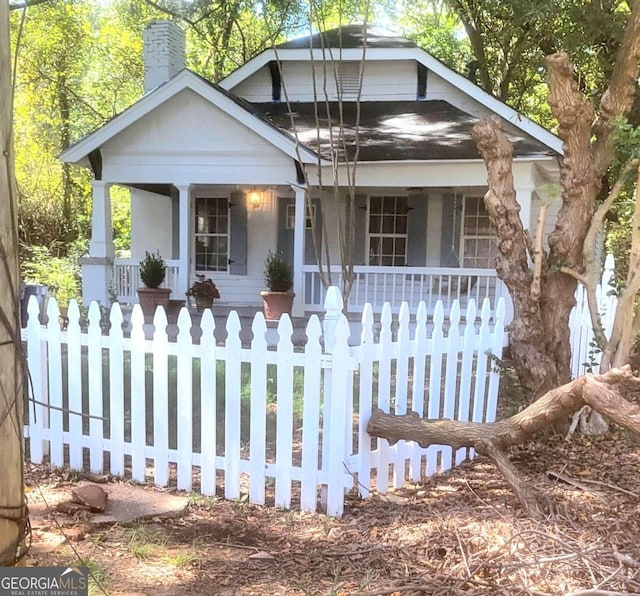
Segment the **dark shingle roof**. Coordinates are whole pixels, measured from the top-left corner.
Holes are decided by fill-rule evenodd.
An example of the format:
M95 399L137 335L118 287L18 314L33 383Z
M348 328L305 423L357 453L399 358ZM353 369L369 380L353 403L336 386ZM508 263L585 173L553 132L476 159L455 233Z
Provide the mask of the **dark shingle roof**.
M408 101L360 102L359 147L358 161L443 160L480 159L480 155L471 135L471 129L478 119L441 100L433 101ZM335 140L339 138L339 103L335 102L328 103L332 126L330 130L326 103L320 102L317 106L320 127L316 127L315 104L311 103L291 103L294 125L286 103L270 103L254 104L255 108L274 124L291 133L295 130L301 143L327 158L331 155L331 131L333 135L333 146L343 146ZM504 129L514 146L514 156L554 155L553 151L540 142L505 122ZM344 139L348 158L353 160L355 149L357 103L346 101L343 105L344 123ZM341 147L340 157L344 159L344 151Z
M323 32L321 41L320 33L288 41L275 46L279 49L283 49L328 48L360 48L364 46L365 36L365 25L348 25ZM366 25L366 43L367 47L389 48L418 47L415 43L398 35L378 27Z

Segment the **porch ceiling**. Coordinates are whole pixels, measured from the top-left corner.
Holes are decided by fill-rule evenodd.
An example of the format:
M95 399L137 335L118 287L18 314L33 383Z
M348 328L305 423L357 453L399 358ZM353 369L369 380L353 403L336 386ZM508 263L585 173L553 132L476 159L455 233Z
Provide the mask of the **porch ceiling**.
M135 189L147 191L156 194L166 196L171 196L173 185L171 184L136 183L134 184L125 184L125 185Z

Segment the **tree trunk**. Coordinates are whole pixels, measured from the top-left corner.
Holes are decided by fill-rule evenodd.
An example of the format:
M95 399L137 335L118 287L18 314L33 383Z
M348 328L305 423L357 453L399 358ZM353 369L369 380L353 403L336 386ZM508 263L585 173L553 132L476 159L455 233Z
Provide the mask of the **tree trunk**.
M614 118L626 115L631 108L640 70L640 0L632 3L621 46L617 54L609 85L603 94L597 118L591 99L583 96L575 79L573 66L565 53L548 56L549 104L558 123L558 135L563 140L564 152L560 165L560 183L562 187L562 203L553 232L549 237L548 255L538 246L534 248L527 232L522 229L513 185L511 144L501 131L500 121L495 117L484 119L474 127L473 135L487 167L489 191L485 197L485 204L497 233L499 252L496 265L497 274L507 286L514 302L514 317L511 327L511 348L516 371L523 388L535 397L570 379L569 315L575 303L576 279L560 269L570 270L578 277L584 273L583 251L602 181L615 155L615 138L612 134ZM537 259L538 268L531 268L529 262ZM626 360L622 356L616 363Z
M491 459L513 489L527 514L535 518L540 518L542 514L537 500L520 477L505 453L509 447L527 441L556 422L567 419L571 414L587 405L618 425L640 436L640 407L624 399L623 393L632 387L637 391L640 387L640 378L633 376L629 366L618 369L611 369L602 376L586 375L560 387L551 390L524 410L510 418L493 423L460 422L443 419L438 420L422 419L415 413L400 415L387 414L378 409L371 415L366 431L373 436L384 438L393 444L399 440L415 441L423 448L433 444L450 446L454 449L469 447Z
M17 228L15 201L16 196L12 134L12 100L9 7L7 2L0 2L0 99L0 211L0 469L2 476L0 483L0 566L13 566L24 552L23 541L27 518L24 501L23 460L23 394L19 313L19 290Z
M540 272L535 274L528 263L533 252L533 247L519 217L520 207L516 199L512 170L512 145L502 132L500 119L494 115L480 121L474 128L472 134L485 161L488 174L489 190L485 196L485 205L498 235L498 255L496 259L497 276L504 281L510 293L514 307L514 317L510 327L510 342L511 354L521 385L530 395L539 396L569 379L561 376L553 351L549 349L549 341L556 337L555 333L550 335L546 328L538 292L544 295L547 289L539 277L548 271L544 255L540 252Z

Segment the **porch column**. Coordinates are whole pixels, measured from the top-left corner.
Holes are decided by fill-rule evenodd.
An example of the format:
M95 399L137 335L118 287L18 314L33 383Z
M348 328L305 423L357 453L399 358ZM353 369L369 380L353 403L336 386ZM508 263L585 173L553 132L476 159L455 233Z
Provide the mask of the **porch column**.
M532 194L534 189L534 185L515 185L514 187L516 194L516 199L521 207L520 216L525 230L529 230L531 234L535 234L536 221L531 221L532 201Z
M97 301L107 307L110 303L109 291L112 283L114 252L111 213L110 184L102 180L93 180L92 185L92 233L89 248L89 256L79 259L82 270L82 290L83 302L87 305L92 301Z
M303 271L305 246L304 248L306 215L306 206L305 202L306 188L292 185L295 195L295 211L294 236L293 269L294 273L293 286L293 290L296 295L293 305L292 315L300 317L304 315L304 282Z
M94 180L92 183L92 236L90 244L90 256L95 257L114 257L113 236L111 215L110 184L102 180Z
M174 184L179 192L179 255L180 265L178 273L178 285L177 290L180 297L184 296L189 286L190 260L190 255L189 251L190 245L190 184Z

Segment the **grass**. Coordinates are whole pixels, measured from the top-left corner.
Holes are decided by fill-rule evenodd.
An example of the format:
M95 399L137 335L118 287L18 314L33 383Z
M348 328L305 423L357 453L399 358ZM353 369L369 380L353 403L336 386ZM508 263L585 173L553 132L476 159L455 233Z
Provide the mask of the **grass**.
M126 529L124 533L129 545L129 548L133 556L138 559L145 560L161 554L162 550L168 543L168 537L164 531L154 531L144 525L140 524Z
M100 595L105 594L104 585L106 577L106 572L104 566L89 558L81 560L76 560L68 566L73 567L87 567L88 571L88 592L89 596Z

